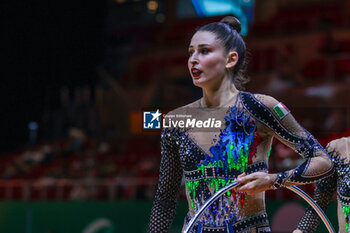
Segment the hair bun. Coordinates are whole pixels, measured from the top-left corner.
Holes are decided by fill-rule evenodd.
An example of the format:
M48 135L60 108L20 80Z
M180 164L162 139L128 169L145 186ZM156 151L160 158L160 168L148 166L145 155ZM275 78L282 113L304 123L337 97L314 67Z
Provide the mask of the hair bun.
M224 23L228 25L233 29L237 31L239 34L241 31L241 24L239 20L235 17L231 16L227 16L225 17L219 22Z

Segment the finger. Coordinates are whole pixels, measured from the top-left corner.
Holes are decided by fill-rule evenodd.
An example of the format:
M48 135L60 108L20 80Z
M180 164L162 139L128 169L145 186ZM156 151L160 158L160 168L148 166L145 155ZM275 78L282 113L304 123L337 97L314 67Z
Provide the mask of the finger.
M245 184L239 184L239 183L233 188L233 190L238 191L236 190L244 185Z
M242 183L235 187L235 191L239 192L243 192L250 191L251 187L252 189L252 183L250 182L246 182L248 183Z
M237 179L237 180L240 184L244 184L255 180L257 178L255 174L249 174L251 175L246 175Z
M241 174L237 177L238 179L242 177L246 176L246 173L243 173Z
M243 173L239 175L236 179L236 180L239 184L242 183L243 180L241 179L246 176L246 173Z
M246 192L251 190L251 184L249 183L247 184L246 184L235 187L235 191L238 192Z
M258 183L257 181L254 181L250 182L244 185L242 185L236 188L236 191L239 192L245 192L250 195L255 195L255 194L260 192L260 190L258 188Z

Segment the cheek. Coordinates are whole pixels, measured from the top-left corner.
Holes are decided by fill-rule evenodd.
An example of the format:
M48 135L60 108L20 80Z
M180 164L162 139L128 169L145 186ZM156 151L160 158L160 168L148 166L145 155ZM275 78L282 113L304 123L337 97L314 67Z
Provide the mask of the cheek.
M220 71L225 72L225 61L222 59L208 59L205 63L205 67L209 70L207 71L218 72Z

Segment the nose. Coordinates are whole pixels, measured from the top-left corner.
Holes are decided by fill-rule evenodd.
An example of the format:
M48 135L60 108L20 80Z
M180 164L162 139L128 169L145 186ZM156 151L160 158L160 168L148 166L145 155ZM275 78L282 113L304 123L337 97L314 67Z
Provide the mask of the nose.
M198 59L196 53L193 53L189 58L189 64L194 65L194 64L198 64Z

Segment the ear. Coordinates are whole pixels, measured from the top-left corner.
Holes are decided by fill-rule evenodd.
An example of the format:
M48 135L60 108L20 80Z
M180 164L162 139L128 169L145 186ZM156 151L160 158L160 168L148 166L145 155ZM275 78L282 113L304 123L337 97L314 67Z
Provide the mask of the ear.
M238 55L239 54L235 51L232 51L228 53L226 68L228 69L232 69L237 63L239 58Z

